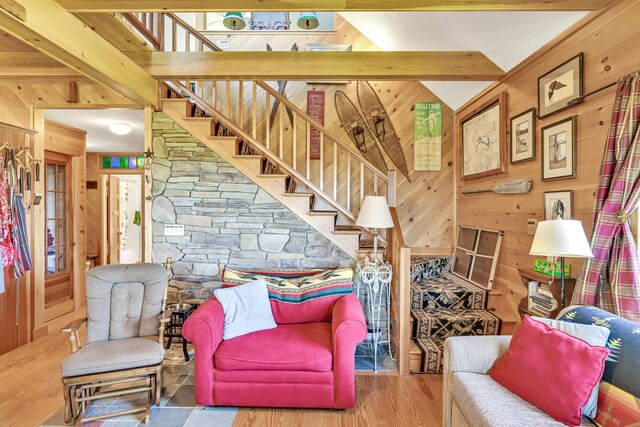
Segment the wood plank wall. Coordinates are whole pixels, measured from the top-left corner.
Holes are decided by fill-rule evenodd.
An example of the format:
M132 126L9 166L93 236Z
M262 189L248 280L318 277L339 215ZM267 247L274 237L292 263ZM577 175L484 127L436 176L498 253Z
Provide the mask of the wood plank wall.
M528 255L533 236L527 234L527 218L544 219L543 200L545 191L573 190L574 218L582 221L588 235L590 237L595 185L597 181L603 149L609 126L615 89L611 88L589 98L584 103L536 122L536 159L523 164L513 165L508 164L506 173L462 182L460 178L460 167L456 167L456 219L458 225L469 225L504 230L504 238L497 268L494 287L507 295L512 314L516 317L518 301L527 294L519 278L518 268L532 268L535 257ZM623 75L640 69L640 34L637 29L640 22L640 2L621 0L603 11L593 12L505 76L501 83L489 89L456 112L456 118L461 117L501 91L508 93L508 115L512 117L537 105L537 78L580 52L584 52L584 72L585 94L615 81ZM541 128L570 116L577 116L577 177L573 179L541 182ZM472 188L489 187L495 183L518 178L533 178L532 192L525 195L499 195L491 193L462 196L461 191ZM577 259L570 259L573 277L578 275L582 262ZM456 152L458 166L460 162L459 124L456 120Z
M445 105L443 111L442 171L436 172L413 172L413 104L420 101L438 101L434 94L418 82L394 82L380 81L372 84L389 113L400 139L410 171L412 182L408 182L402 174L398 173L397 209L406 244L412 247L451 247L454 214L453 207L454 174L453 159L453 112ZM295 42L300 50L306 50L309 43L341 44L351 44L356 51L378 50L376 46L340 16L336 14L336 32L327 34L312 33L284 35L280 33L272 35L262 32L258 35L247 33L213 34L209 36L214 42L223 38L229 39L229 50L240 51L265 51L267 42L276 51L289 51ZM357 104L355 83L343 85L308 85L304 82L288 82L286 93L289 99L306 112L307 90L324 90L326 94L325 105L325 127L345 144L352 144L343 130L335 112L334 95L336 90L342 90Z

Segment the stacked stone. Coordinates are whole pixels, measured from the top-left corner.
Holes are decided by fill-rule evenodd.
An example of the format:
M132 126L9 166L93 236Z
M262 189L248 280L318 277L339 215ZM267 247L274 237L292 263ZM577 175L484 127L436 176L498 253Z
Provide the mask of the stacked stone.
M300 268L333 268L353 265L353 259L232 166L162 113L154 113L152 128L154 156L152 170L153 204L152 208L153 230L153 262L161 262L168 257L173 257L175 277L169 288L169 302L175 302L190 299L207 299L221 283L221 272L224 267L239 269ZM164 224L182 224L185 230L184 237L164 236Z

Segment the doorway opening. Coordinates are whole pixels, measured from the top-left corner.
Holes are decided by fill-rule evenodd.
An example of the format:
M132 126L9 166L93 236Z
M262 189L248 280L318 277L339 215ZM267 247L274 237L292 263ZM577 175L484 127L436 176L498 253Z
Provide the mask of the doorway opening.
M110 174L102 176L104 181L106 208L102 210L103 218L102 222L106 227L106 260L108 264L116 264L120 263L127 264L142 262L142 216L143 194L142 175L127 174L127 175Z

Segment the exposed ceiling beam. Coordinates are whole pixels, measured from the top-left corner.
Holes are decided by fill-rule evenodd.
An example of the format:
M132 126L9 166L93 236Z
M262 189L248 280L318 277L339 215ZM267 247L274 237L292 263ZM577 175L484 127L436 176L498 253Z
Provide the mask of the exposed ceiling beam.
M87 79L84 75L64 65L40 52L35 51L33 52L0 52L0 80L5 81L35 81L40 82L59 81L80 80Z
M178 79L304 80L450 80L476 80L485 81L496 80L504 75L504 71L480 52L314 52L228 52L127 52L129 56L154 77L165 80Z
M267 11L300 11L304 10L325 11L589 11L599 9L613 2L613 0L464 0L455 1L435 0L244 0L240 2L236 0L123 0L57 0L69 10L76 12L112 12L161 11L177 12L184 11Z
M114 90L130 100L142 105L155 105L157 101L157 81L149 74L53 0L18 0L26 12L24 21L0 7L0 28L15 37L74 70L107 87Z

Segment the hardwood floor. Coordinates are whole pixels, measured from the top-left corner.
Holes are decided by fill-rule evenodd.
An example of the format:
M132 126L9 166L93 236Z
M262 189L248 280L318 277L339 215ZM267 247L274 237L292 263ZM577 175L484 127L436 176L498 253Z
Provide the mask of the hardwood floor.
M357 405L355 409L346 411L240 408L233 427L255 426L266 427L288 426L339 427L360 426L412 426L435 427L441 425L442 409L442 375L404 376L367 374L357 376ZM67 336L55 333L0 356L0 424L4 427L29 427L38 426L62 408L63 402L60 375L60 365L69 352Z
M358 375L356 379L357 385L357 404L355 409L342 411L322 410L312 410L240 408L233 427L258 426L281 427L320 427L381 426L398 427L413 426L431 427L441 426L442 412L442 375L417 375L413 376L377 375Z

